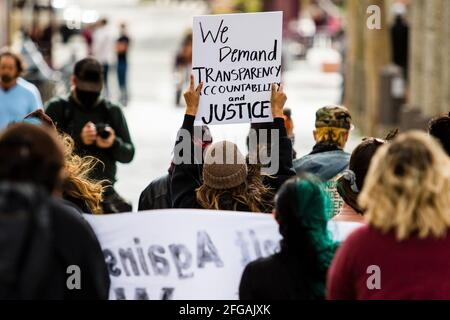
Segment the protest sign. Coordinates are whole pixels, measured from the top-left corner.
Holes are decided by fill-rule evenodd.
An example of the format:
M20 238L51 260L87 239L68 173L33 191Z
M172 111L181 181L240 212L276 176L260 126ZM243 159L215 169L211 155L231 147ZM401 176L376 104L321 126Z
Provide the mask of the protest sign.
M110 299L151 299L176 299L229 300L238 299L238 289L241 276L246 264L258 258L268 256L279 250L280 237L277 224L271 215L263 214L184 209L172 209L113 215L85 215L86 220L91 224L100 242L111 278ZM343 228L333 224L330 230L340 241L359 224L347 225Z
M264 13L234 14L202 16L194 17L193 26L193 50L192 71L196 85L200 82L204 83L199 109L196 119L196 123L212 124L273 122L270 101L272 83L281 83L282 21L282 12L268 12Z

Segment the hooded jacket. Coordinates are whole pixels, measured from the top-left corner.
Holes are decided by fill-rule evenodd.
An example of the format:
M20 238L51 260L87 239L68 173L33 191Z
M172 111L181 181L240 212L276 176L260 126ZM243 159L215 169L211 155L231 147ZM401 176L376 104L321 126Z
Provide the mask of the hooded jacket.
M0 255L0 299L41 299L48 300L73 299L95 300L108 298L110 281L103 254L97 239L92 229L79 213L59 200L50 196L46 191L28 184L21 184L2 182L0 186ZM78 267L81 274L80 281L81 288L70 290L67 285L69 275L68 271L71 266Z

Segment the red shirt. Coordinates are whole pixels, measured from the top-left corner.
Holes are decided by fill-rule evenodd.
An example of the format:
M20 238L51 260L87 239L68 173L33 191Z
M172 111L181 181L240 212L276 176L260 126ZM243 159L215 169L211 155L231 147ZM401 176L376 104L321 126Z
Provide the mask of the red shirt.
M338 250L328 272L327 293L327 298L331 300L369 299L386 300L398 300L421 299L431 300L440 299L450 299L450 234L440 239L433 238L421 239L414 237L400 242L396 240L393 232L384 234L370 226L363 226L351 234ZM379 279L380 289L369 289L367 282L373 286L376 272L370 266L379 266Z

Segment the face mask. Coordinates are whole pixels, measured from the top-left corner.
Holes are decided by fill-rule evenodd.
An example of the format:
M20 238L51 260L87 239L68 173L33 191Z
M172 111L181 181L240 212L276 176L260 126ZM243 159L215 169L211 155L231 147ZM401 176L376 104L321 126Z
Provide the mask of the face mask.
M76 96L79 101L83 106L88 107L92 107L95 105L99 98L100 94L100 92L93 92L76 89Z

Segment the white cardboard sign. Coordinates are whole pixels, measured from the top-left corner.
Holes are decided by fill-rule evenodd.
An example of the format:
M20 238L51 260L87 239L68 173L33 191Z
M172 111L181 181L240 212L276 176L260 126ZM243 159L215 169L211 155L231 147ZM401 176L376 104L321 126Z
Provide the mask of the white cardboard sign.
M193 50L192 71L196 85L200 82L204 82L199 110L196 119L197 124L259 123L273 121L271 111L270 99L271 93L271 83L281 83L282 24L282 12L258 13L199 16L193 18Z

